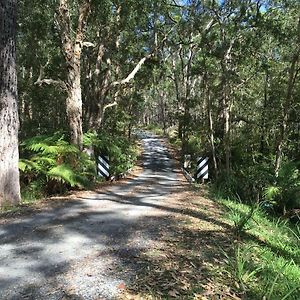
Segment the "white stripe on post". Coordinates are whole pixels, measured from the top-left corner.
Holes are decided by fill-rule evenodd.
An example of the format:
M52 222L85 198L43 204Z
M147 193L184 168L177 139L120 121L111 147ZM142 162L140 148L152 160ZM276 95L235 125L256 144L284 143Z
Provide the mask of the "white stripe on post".
M98 161L97 165L98 175L104 177L109 177L109 163L108 165L109 158L106 156L100 156L102 155L98 156Z
M109 175L108 171L99 164L98 163L98 167L99 173L97 174L102 176L105 175L107 177L109 177Z
M100 163L102 163L108 170L109 168L109 164L105 161L107 160L103 159L103 157L99 156L98 158Z
M205 158L199 157L197 161L197 170L196 175L197 179L201 178L206 179L208 179L208 157L203 157Z
M199 170L202 166L206 164L208 160L208 158L204 158L204 160L202 160L198 166L197 165L197 170ZM202 159L201 157L199 160L198 158L198 162L201 158Z

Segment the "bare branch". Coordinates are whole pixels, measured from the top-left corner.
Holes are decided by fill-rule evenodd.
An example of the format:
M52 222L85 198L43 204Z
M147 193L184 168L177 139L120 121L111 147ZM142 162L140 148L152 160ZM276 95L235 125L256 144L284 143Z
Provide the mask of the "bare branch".
M117 101L119 94L119 90L117 90L114 95L113 97L114 101L114 102L106 104L105 106L104 104L103 110L103 114L105 113L106 109L107 109L114 106L118 105L118 101Z
M47 79L44 78L44 70L49 63L49 60L48 60L45 65L40 67L40 71L39 76L37 80L34 84L40 86L44 84L49 85L55 85L59 87L63 90L67 90L67 86L63 80L59 80Z
M143 65L147 59L148 59L153 56L153 53L150 54L144 57L139 61L135 67L128 76L124 79L120 81L116 81L111 84L112 86L123 85L128 83L132 80Z
M149 59L154 56L155 52L158 50L159 46L157 45L153 51L141 59L140 60L134 68L128 75L125 79L118 81L112 82L111 86L125 85L126 84L133 80L135 76L141 68L145 62ZM173 30L173 26L166 34L160 44L160 46L163 46L165 43L169 35Z
M118 104L116 100L114 102L107 104L103 107L103 112L107 111L105 110L111 107L116 106Z
M38 85L40 86L44 84L49 85L55 85L62 89L63 90L67 90L67 87L65 83L63 83L65 82L61 80L45 79L41 79L43 80L38 80L33 84Z
M83 42L82 46L83 45L85 47L90 48L88 47L93 47L93 48L97 46L93 43L89 42Z
M207 24L204 29L203 32L204 35L206 33L213 27L214 23L214 19L211 19Z

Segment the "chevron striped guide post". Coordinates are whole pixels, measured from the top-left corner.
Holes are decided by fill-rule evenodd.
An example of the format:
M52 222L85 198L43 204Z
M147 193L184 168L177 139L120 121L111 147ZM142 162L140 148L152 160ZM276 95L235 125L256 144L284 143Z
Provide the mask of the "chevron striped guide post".
M109 173L109 157L104 155L99 155L98 158L97 167L98 175L102 177L108 178L110 174Z
M202 179L200 180L204 181L204 179L208 179L208 162L209 158L207 157L199 157L197 161L197 167L196 176L195 176L197 180Z

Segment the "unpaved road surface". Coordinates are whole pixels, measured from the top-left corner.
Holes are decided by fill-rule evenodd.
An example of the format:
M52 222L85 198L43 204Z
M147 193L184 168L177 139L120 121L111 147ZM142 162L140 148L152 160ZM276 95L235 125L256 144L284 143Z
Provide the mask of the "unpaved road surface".
M184 186L178 171L167 150L158 139L148 134L143 134L142 139L144 144L143 165L143 170L139 175L125 183L112 185L99 192L86 192L52 207L43 209L32 214L8 218L0 221L0 299L115 299L123 288L135 277L135 271L140 267L135 262L135 257L156 242L157 234L154 229L143 230L141 226L144 219L160 213L157 208L175 193L181 190Z

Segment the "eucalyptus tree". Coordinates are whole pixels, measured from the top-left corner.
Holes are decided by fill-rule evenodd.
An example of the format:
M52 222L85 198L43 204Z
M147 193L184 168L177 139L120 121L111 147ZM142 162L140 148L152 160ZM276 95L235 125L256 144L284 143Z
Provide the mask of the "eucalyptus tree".
M16 59L16 0L1 0L0 3L0 86L0 206L6 203L13 204L19 202L20 198L20 189L18 163L19 156L18 147L18 130L19 126L18 117L17 94L17 82Z
M85 32L89 15L91 10L91 0L85 0L79 1L77 11L70 4L68 0L59 0L56 13L56 23L60 34L61 44L61 49L64 59L66 71L66 80L56 80L43 78L43 66L41 72L36 84L55 84L67 93L66 104L66 108L71 138L71 142L81 148L82 148L83 137L82 122L82 104L81 81L81 55L85 37ZM72 14L75 10L75 16Z
M295 2L285 6L287 8L279 9L278 13L282 13L285 15L286 19L282 25L282 32L287 34L289 42L288 53L285 51L288 49L283 49L283 53L282 53L286 68L284 72L286 80L285 81L284 95L282 103L282 109L279 122L279 128L277 136L275 166L275 173L277 177L280 168L283 154L283 150L287 137L287 132L289 128L288 123L290 118L292 107L296 104L295 89L297 85L297 79L299 79L299 73L300 69L299 65L300 61L300 15L299 11L300 7L299 3Z
M102 11L94 11L95 16L92 30L88 32L89 38L92 42L86 52L85 57L86 67L84 71L86 80L85 85L86 97L85 101L86 107L86 111L87 127L95 131L99 130L103 122L104 114L107 109L116 106L120 102L122 94L127 93L135 83L135 78L144 65L150 65L155 61L158 50L165 39L164 32L158 32L159 26L156 15L161 12L163 5L158 1L126 1L106 1L105 16ZM102 28L98 31L96 28ZM140 76L138 80L142 80Z

